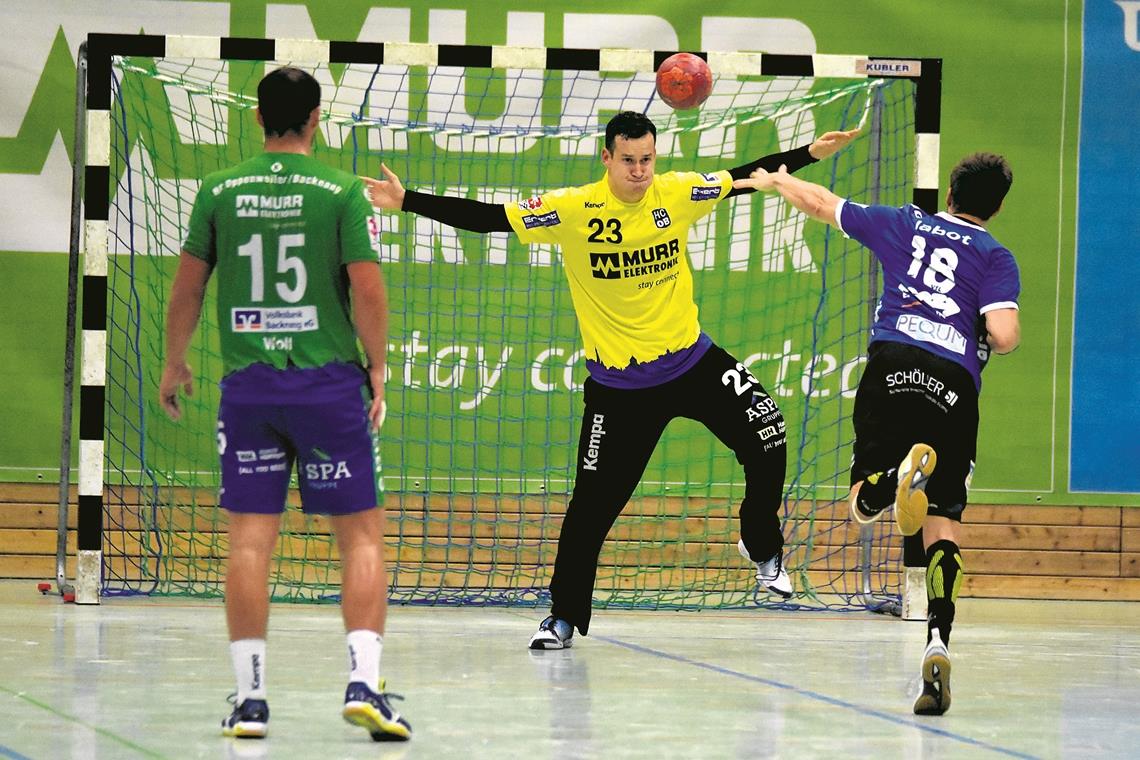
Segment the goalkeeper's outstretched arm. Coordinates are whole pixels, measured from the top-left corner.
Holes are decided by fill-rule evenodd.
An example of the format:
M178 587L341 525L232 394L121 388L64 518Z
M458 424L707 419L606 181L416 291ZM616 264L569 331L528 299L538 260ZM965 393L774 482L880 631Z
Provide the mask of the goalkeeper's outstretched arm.
M769 172L760 167L749 178L733 180L734 189L748 188L754 190L774 190L780 193L789 203L812 218L839 228L839 224L836 218L836 211L841 199L825 187L796 178L788 174L785 166L780 166L779 171Z
M500 232L511 232L512 228L502 204L485 203L471 199L405 190L396 174L382 164L383 179L362 177L374 208L390 210L401 210L425 216L450 226L479 233Z
M792 173L812 163L829 157L846 146L859 135L861 131L857 128L852 130L827 132L808 145L780 153L768 155L744 165L732 168L728 171L734 180L746 179L760 168L773 173L782 166L787 167L787 172ZM753 192L752 186L739 186L734 184L734 188L727 197Z

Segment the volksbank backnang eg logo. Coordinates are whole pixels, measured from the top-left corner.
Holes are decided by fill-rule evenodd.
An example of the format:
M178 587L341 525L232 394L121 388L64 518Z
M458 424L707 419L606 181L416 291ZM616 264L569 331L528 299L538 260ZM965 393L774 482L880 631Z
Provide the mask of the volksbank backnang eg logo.
M262 315L262 309L233 309L232 316L232 328L234 332L240 332L261 331L263 328Z
M298 306L294 307L239 307L231 309L231 331L237 333L253 332L257 331L275 333L307 332L319 329L318 311L316 306Z

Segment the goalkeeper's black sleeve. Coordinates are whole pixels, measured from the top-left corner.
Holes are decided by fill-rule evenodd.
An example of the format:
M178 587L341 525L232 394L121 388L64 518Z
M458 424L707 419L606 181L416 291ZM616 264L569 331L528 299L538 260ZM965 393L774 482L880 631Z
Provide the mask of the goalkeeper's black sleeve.
M471 199L449 196L443 196L406 190L402 206L403 211L419 214L456 228L482 233L512 231L503 205L487 203Z
M781 165L786 165L788 173L792 173L816 161L810 154L808 144L799 148L784 152L765 156L747 164L729 170L733 180L748 178L758 167L770 172L776 172ZM754 192L752 188L740 189L733 188L727 197Z

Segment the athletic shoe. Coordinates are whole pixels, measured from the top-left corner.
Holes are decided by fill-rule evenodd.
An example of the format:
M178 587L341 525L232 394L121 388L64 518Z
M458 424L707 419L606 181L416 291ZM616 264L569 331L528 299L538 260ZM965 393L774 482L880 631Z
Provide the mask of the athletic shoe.
M783 565L781 555L779 552L764 562L754 563L757 569L757 580L761 586L785 599L791 598L793 594L793 588L789 577ZM741 538L738 542L738 552L746 559L753 562Z
M528 645L531 650L555 650L569 648L573 645L573 626L564 620L548 616L540 625L537 632L531 638Z
M925 649L921 671L923 685L922 692L915 701L913 709L914 713L920 715L942 715L948 710L951 704L950 677L951 665L947 648L941 639L937 628L931 630L931 640Z
M239 705L236 705L230 715L222 721L222 732L224 736L243 738L264 738L267 734L267 724L269 717L269 709L265 700L248 698Z
M895 503L895 518L901 533L905 536L914 535L921 530L928 511L928 499L924 491L936 464L936 453L930 446L922 443L915 443L898 467L898 484Z
M891 504L887 504L880 508L873 509L860 502L858 496L865 481L873 485L886 474L878 472L867 476L864 481L857 483L850 496L849 502L852 518L859 524L864 525L872 523L884 514Z
M342 717L349 723L363 728L368 731L373 741L405 741L411 738L412 730L410 724L389 705L389 699L404 699L399 695L384 692L385 681L381 679L378 692L374 692L363 682L350 682L347 687Z

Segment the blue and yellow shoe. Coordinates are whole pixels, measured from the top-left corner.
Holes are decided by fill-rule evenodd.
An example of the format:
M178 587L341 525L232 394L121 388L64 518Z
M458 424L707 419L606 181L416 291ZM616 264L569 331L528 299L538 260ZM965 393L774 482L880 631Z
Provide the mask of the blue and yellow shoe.
M371 690L366 684L359 682L352 682L347 687L342 715L346 722L366 729L374 741L405 741L411 738L412 730L410 724L389 705L389 699L403 699L402 696L384 692L385 681L381 680L378 693Z
M224 736L240 738L264 738L267 734L267 725L269 718L269 709L265 700L248 698L239 705L236 705L230 715L222 721L222 732Z

